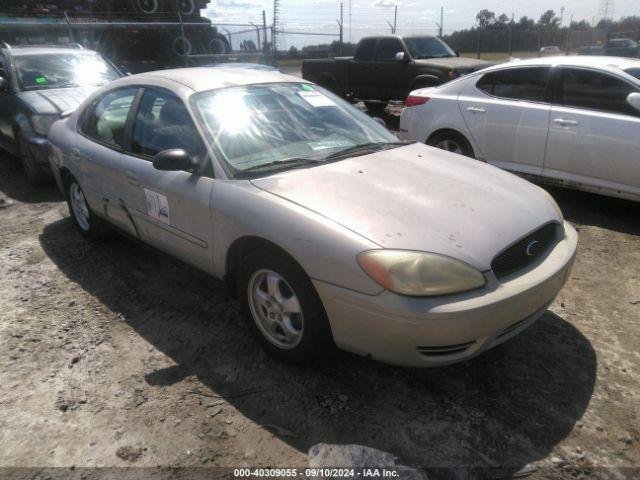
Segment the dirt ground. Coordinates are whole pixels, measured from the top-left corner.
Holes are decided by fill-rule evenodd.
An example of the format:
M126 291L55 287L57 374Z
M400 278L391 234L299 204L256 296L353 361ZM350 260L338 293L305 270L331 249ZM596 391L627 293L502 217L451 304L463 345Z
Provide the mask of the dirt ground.
M391 367L339 352L312 366L287 366L266 356L255 344L238 315L238 308L217 282L119 236L105 243L88 243L77 234L69 220L66 205L54 186L31 188L11 159L0 156L0 195L14 204L0 210L0 465L0 477L7 476L8 467L207 467L212 466L305 467L310 446L320 443L365 445L395 454L403 464L425 470L430 478L505 478L518 474L538 478L640 478L640 204L569 191L551 190L567 217L580 231L579 252L570 280L544 318L515 339L471 361L451 367L425 370ZM32 479L36 470L15 471Z

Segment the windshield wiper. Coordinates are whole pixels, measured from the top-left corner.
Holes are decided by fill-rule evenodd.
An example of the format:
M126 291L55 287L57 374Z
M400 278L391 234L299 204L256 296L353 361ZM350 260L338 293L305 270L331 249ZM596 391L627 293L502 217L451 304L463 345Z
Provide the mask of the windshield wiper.
M346 156L351 156L362 155L375 152L375 151L407 145L414 142L406 142L401 141L397 142L373 142L356 145L331 154L324 159L326 160L330 160L342 158Z
M277 160L270 162L262 164L255 165L242 170L235 175L237 176L241 176L247 173L263 171L264 170L269 170L273 167L284 165L292 165L296 166L321 163L321 161L313 159L301 157L294 157L281 160Z

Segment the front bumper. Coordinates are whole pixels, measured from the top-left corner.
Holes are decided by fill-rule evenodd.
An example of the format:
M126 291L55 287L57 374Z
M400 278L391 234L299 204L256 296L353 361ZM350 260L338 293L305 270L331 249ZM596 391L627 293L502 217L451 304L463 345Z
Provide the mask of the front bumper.
M574 228L565 221L565 237L543 258L526 269L499 281L489 271L487 284L482 290L447 296L427 298L406 297L387 291L373 297L319 281L313 281L327 313L336 345L345 350L392 364L419 367L447 365L468 359L511 338L536 321L547 309L568 278L576 252L578 236Z

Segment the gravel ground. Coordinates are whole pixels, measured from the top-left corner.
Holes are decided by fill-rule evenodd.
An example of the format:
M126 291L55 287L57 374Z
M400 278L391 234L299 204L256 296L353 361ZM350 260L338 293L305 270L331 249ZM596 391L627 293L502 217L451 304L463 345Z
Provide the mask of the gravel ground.
M471 361L451 367L425 370L397 368L339 352L312 366L286 366L266 356L255 344L239 317L238 308L217 282L121 237L99 244L86 242L74 231L64 202L54 187L29 188L14 161L3 156L0 160L0 194L13 204L0 209L0 467L5 467L228 466L306 466L308 448L318 443L367 445L396 455L403 464L423 469L433 478L497 478L477 472L498 472L504 479L518 472L536 478L638 478L640 463L640 205L571 191L551 190L568 218L580 231L579 253L570 281L542 319L515 339Z

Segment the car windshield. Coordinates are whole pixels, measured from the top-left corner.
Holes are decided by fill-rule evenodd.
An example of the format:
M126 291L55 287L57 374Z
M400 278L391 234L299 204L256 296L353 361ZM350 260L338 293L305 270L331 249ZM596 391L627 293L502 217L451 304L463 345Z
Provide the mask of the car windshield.
M440 39L433 37L408 37L410 38L403 38L406 45L412 58L417 59L435 58L452 57L456 56L454 51Z
M353 156L398 145L397 138L374 120L334 95L320 88L304 83L272 83L220 89L196 94L192 99L198 119L208 139L221 154L234 175L271 171L339 160L341 152Z
M97 55L88 53L71 53L67 54L36 54L22 55L14 57L19 84L22 90L36 90L56 88L91 86L102 86L120 77L117 71Z
M634 77L640 80L640 68L629 68L631 69L626 69L625 72Z

